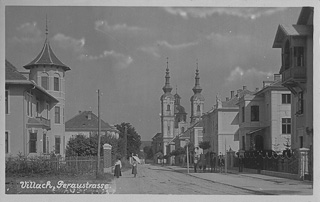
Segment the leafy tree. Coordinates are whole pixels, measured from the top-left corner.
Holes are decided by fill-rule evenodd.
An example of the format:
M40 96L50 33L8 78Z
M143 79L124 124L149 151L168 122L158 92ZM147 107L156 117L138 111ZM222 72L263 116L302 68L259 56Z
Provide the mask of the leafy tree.
M153 151L151 146L145 146L143 149L144 153L146 154L146 158L148 159L152 159L153 157Z
M199 143L199 147L204 150L209 149L211 146L209 141L204 141Z
M66 156L97 156L98 144L98 136L97 134L91 135L93 136L87 137L83 134L79 134L74 137L70 139L67 145L66 150ZM112 150L111 151L113 155L120 155L118 151L118 141L116 138L106 135L102 135L100 141L101 145L100 146L101 151L100 152L102 156L103 154L103 144L107 143L111 145L112 146Z
M120 131L119 136L121 140L119 145L121 149L121 153L123 157L124 156L126 152L128 158L132 153L137 154L139 153L140 149L139 150L141 143L141 139L140 135L136 132L134 127L129 123L124 123L123 121L123 123L115 125L116 128ZM127 145L125 145L125 127L127 130ZM124 151L124 148L127 148L127 151Z
M180 147L176 148L178 149L173 150L170 154L173 156L177 156L183 154L187 153L186 152L186 150L184 148Z

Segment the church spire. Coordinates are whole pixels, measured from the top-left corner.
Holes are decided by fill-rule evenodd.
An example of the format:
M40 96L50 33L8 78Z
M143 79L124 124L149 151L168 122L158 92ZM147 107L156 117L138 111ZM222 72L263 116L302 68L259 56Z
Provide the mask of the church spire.
M170 84L170 78L168 64L168 56L167 59L167 66L166 71L165 82L165 86L161 89L163 89L164 93L170 93L172 90L172 88Z
M46 30L45 28L46 34L45 32L46 36L46 40L47 42L48 34L48 26L47 13L46 16Z
M199 83L199 79L200 79L199 75L198 62L198 58L196 64L197 65L196 72L195 81L195 85L193 89L192 89L194 93L194 94L201 93L202 89Z

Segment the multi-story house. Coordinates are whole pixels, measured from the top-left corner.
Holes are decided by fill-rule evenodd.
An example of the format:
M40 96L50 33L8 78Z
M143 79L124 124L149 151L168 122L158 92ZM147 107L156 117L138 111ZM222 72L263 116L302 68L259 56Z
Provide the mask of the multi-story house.
M98 123L99 121L97 116L91 111L79 111L79 113L65 123L65 127L66 145L67 145L70 138L74 137L79 134L89 137L93 135L98 134ZM116 128L109 125L109 124L102 120L100 120L101 122L101 135L105 135L106 134L110 136L118 139L119 137L119 132Z
M281 85L281 78L279 74L274 74L274 81L263 81L263 88L259 91L253 94L248 94L240 98L238 105L239 107L239 145L240 151L254 151L271 150L279 152L288 148L290 148L291 124L291 94L289 90Z
M19 154L29 156L44 154L49 153L55 149L55 144L53 140L49 138L52 134L52 125L54 120L52 114L56 105L59 101L52 95L43 88L21 74L11 63L6 60L5 65L5 142L5 156L15 156Z
M235 96L234 91L231 91L231 97L227 99L223 102L218 94L216 98L216 103L213 109L208 112L202 116L203 124L203 131L204 141L210 141L210 146L209 151L213 152L217 155L225 155L226 150L238 151L239 147L239 139L238 132L239 124L238 126L239 108L237 105L239 97L249 94L250 95L254 93L246 89L245 85L242 90L240 88Z
M292 25L279 25L274 41L273 48L281 48L282 62L280 73L282 76L282 85L288 88L292 94L292 103L291 108L292 114L291 119L292 125L291 148L295 150L301 148L307 148L312 150L313 140L313 15L314 9L310 7L304 7L301 11L300 15L296 24Z

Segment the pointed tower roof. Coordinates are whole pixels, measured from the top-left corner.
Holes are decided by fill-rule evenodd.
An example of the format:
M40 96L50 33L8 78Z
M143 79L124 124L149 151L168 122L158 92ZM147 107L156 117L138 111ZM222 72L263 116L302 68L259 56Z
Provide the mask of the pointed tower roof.
M193 90L194 94L191 98L191 101L196 99L197 98L201 99L199 100L204 100L204 97L201 95L202 89L199 82L200 77L199 76L198 62L197 60L197 64L196 62L197 66L195 79L195 85L192 90Z
M172 86L170 84L170 78L168 64L168 57L167 60L167 66L166 71L165 82L165 86L161 89L163 89L164 93L171 93L172 89Z
M48 39L47 37L48 33L48 29L46 24L46 37L44 45L41 51L35 59L33 60L28 64L24 66L24 68L29 69L33 66L42 65L52 65L60 67L62 67L65 71L70 70L70 68L61 62L56 56L52 50Z

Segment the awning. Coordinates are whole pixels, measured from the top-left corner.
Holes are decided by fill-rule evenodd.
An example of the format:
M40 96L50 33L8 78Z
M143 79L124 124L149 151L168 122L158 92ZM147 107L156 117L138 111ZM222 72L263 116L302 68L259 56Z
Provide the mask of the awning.
M249 135L257 132L262 130L266 128L265 126L264 128L260 128L255 130L253 130L247 133L248 135L249 133Z

